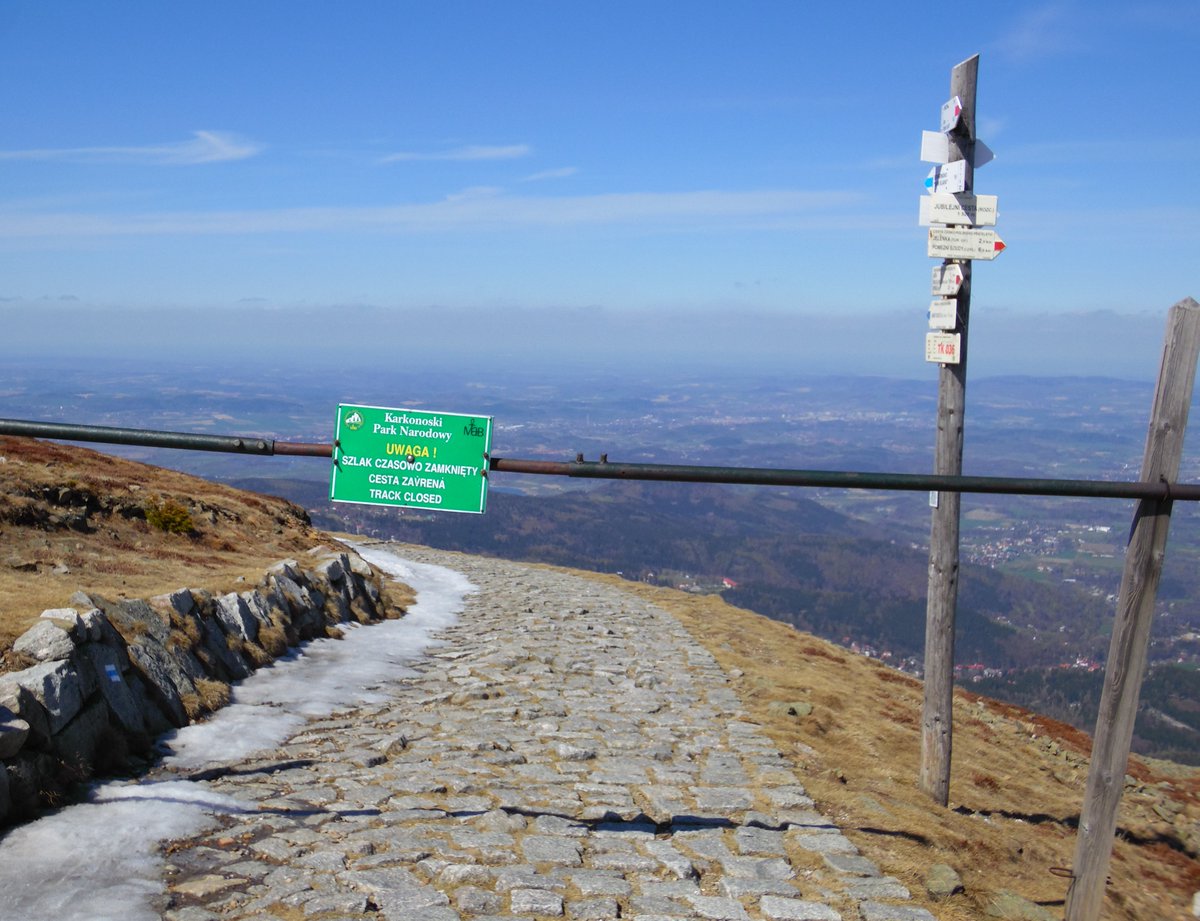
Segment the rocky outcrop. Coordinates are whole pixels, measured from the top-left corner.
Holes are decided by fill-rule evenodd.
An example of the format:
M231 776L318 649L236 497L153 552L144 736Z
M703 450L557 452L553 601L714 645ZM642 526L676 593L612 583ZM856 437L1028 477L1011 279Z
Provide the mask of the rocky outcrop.
M39 622L17 640L12 651L33 664L0 677L0 823L24 820L68 797L71 786L95 774L123 769L152 753L151 740L162 732L188 724L227 702L230 683L245 677L304 640L337 634L339 622L366 622L399 615L403 610L388 602L381 582L368 564L355 554L325 549L303 564L289 559L271 566L259 584L245 591L219 595L188 588L146 600L110 600L78 591L70 600L71 607L44 611Z

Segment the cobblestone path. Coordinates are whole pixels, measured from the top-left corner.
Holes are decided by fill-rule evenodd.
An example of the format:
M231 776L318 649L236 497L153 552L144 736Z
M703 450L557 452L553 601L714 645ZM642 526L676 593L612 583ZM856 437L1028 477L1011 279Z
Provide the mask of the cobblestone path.
M932 921L932 914L910 905L906 889L865 858L815 807L783 756L743 712L719 665L670 615L630 594L578 577L510 563L404 548L403 557L462 571L480 589L412 676L398 679L387 702L360 707L311 724L268 757L229 766L207 785L248 805L244 813L221 816L220 828L167 846L167 903L162 917L175 921L262 919L445 921L524 918L607 919L812 919L816 921Z

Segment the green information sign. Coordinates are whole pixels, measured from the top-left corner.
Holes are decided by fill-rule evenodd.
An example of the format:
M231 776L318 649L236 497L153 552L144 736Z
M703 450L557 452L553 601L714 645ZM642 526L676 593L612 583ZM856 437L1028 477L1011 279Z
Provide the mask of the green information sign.
M485 512L492 418L488 417L341 404L338 409L330 492L331 501L473 513Z

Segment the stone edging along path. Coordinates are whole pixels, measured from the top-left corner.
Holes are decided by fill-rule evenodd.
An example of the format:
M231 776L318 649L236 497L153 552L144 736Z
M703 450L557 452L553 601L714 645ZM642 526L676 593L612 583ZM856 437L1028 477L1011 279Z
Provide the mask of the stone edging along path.
M244 678L303 640L325 636L343 622L367 622L398 614L381 594L374 571L355 555L325 547L302 559L281 561L270 568L259 585L222 595L189 588L151 599L112 601L78 591L71 599L72 607L44 611L38 623L17 639L12 649L34 664L20 671L0 674L0 824L30 820L41 808L65 802L69 788L99 771L123 769L131 756L150 755L154 736L184 726L227 702L230 683Z
M568 573L405 546L399 556L461 571L479 589L437 647L386 688L386 700L342 711L311 723L271 754L206 772L206 786L247 806L219 817L218 829L169 844L162 917L171 921L282 918L424 921L501 918L638 919L771 919L775 921L933 921L930 912L910 904L906 888L862 855L831 821L817 811L787 761L744 712L718 663L667 612L620 589Z

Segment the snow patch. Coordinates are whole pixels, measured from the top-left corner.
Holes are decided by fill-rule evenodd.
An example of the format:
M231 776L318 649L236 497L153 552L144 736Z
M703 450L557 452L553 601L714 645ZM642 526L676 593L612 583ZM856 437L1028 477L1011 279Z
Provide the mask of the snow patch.
M173 781L156 783L116 782L93 787L89 800L9 831L0 841L0 918L28 921L155 921L161 916L154 906L164 892L159 842L194 835L215 824L214 815L257 811L233 798L212 792L204 782ZM477 590L462 574L446 568L405 560L383 547L362 547L359 554L376 568L413 587L418 597L404 618L365 626L349 625L342 640L314 640L236 685L231 704L204 722L168 734L161 739L168 767L185 770L229 764L277 747L310 719L324 717L340 709L387 700L390 686L413 672L408 667L433 643L436 632L454 623L467 595Z

